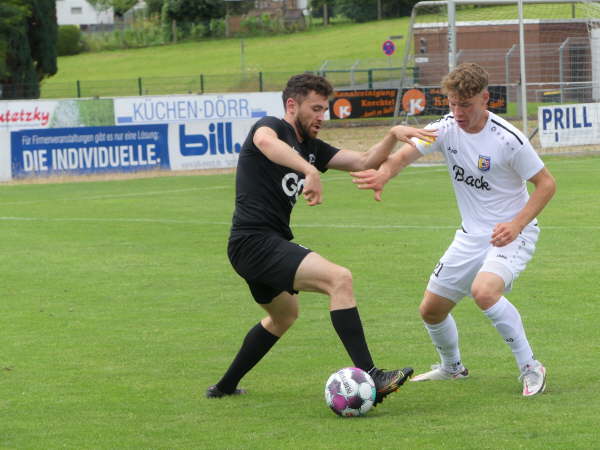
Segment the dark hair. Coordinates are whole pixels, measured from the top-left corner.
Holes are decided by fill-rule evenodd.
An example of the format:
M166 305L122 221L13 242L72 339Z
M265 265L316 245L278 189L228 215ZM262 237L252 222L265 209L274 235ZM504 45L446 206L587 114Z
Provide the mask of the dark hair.
M458 66L442 79L442 89L444 93L455 92L460 99L468 99L482 92L488 85L488 74L484 68L475 63L464 63Z
M284 106L285 107L288 98L292 98L300 103L313 91L325 97L329 97L333 93L333 88L329 82L324 77L311 74L312 73L305 73L293 76L288 81L282 95Z

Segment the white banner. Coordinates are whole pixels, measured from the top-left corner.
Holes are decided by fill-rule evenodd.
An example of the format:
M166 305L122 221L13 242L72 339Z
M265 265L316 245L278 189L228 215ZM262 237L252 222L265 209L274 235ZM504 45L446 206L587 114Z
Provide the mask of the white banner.
M236 167L239 154L241 147L256 119L240 119L229 121L197 121L182 123L170 123L168 135L169 149L169 157L172 170L191 170L229 168Z
M55 116L54 111L56 110L59 103L58 101L41 101L37 100L33 101L0 101L0 181L7 181L12 178L11 161L11 142L10 135L11 131L34 128L49 128Z
M12 179L11 142L11 132L29 129L66 128L86 126L97 126L114 125L114 116L112 99L68 99L66 100L22 100L0 101L0 181L6 181Z
M116 125L185 122L203 120L214 121L248 119L257 120L261 117L269 115L279 117L283 117L284 112L281 92L263 92L261 93L238 93L207 95L164 96L114 98L115 120Z
M0 127L5 127L11 129L38 128L44 128L49 127L51 122L54 117L54 112L59 102L57 101L39 101L0 101Z
M540 142L543 147L558 147L600 144L600 103L588 103L582 104L545 106L538 108L538 127L540 135Z

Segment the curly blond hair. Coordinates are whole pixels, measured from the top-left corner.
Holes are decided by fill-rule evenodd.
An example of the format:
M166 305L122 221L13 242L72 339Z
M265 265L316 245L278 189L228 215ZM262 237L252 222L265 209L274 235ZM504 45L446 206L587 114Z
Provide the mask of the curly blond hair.
M488 85L488 74L486 70L476 63L463 63L455 68L443 78L441 83L443 93L447 94L451 92L457 94L460 99L468 99L482 92Z

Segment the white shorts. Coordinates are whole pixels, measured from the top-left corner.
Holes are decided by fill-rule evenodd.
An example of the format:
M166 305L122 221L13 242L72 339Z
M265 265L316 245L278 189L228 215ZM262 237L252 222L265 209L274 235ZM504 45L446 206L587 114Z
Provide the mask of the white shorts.
M503 247L495 247L490 244L491 233L481 234L472 234L466 233L460 229L456 231L454 239L431 274L427 289L434 294L444 297L456 303L464 297L471 295L471 286L478 272L491 272L496 274L504 280L506 293L511 290L513 282L525 268L527 264L533 256L540 231L537 225L528 225L513 242Z

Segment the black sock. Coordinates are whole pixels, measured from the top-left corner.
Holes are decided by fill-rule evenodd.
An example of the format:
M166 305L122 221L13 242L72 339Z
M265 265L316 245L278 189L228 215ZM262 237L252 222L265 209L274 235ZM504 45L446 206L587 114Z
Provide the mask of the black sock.
M217 388L222 392L230 394L234 392L239 382L245 374L251 370L273 346L280 338L267 331L260 322L251 329L246 336L238 353L229 368L217 384Z
M357 308L355 307L348 309L330 311L331 321L339 337L346 349L355 366L367 372L373 368L374 364L366 342L362 325Z

